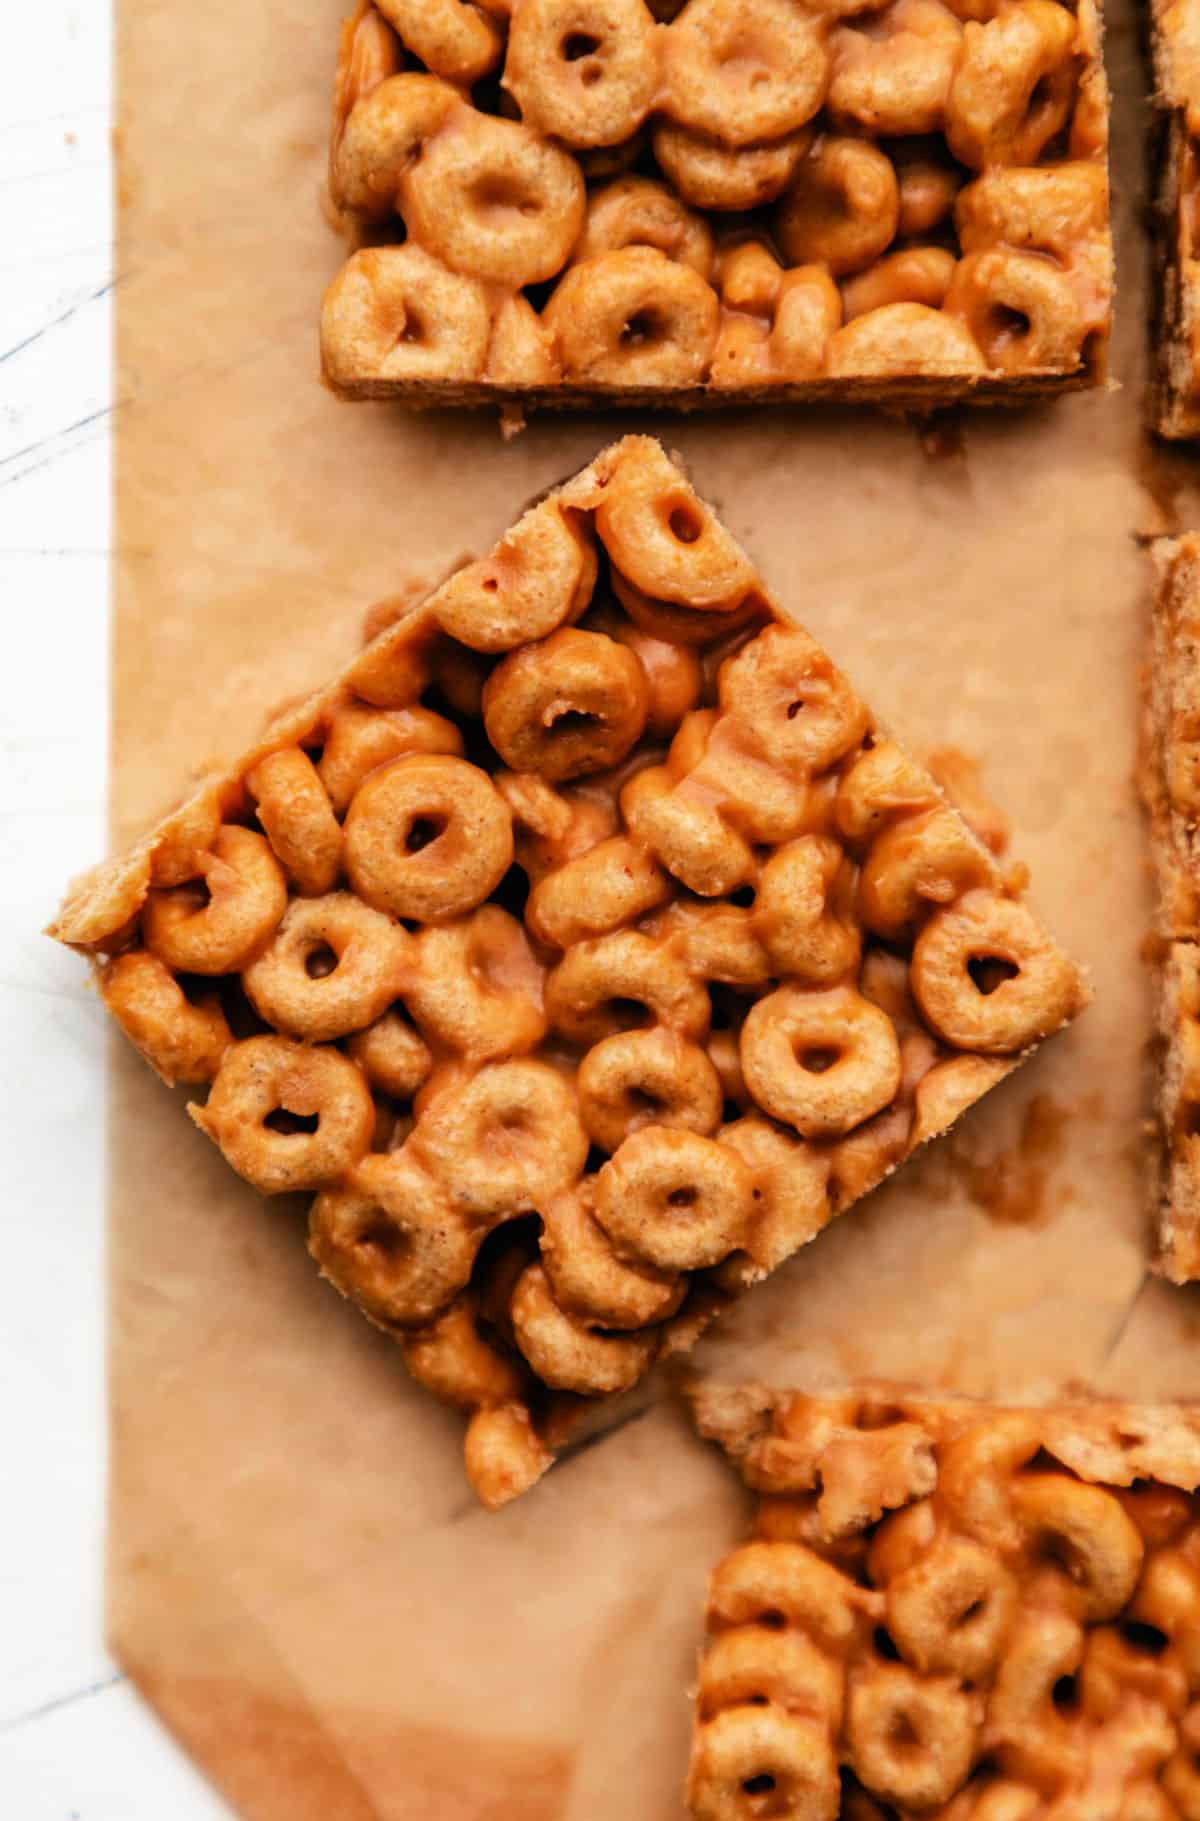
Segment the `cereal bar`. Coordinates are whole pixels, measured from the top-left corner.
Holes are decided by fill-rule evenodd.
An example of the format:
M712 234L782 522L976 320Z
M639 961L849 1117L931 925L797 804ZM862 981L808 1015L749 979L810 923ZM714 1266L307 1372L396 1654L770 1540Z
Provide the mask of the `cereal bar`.
M1155 81L1155 102L1159 111L1156 210L1158 312L1155 384L1155 421L1161 435L1175 440L1200 435L1200 243L1197 238L1198 140L1200 136L1200 0L1152 0L1148 11Z
M531 1485L598 1398L627 1389L1001 1079L1084 1004L1081 978L1020 900L1021 871L1005 872L920 768L888 737L813 637L781 616L748 558L655 441L629 437L527 513L487 558L469 565L385 628L327 689L273 723L254 750L68 896L52 933L94 957L106 1005L159 1074L208 1088L192 1117L257 1190L311 1194L310 1249L323 1274L397 1341L416 1380L470 1411L466 1469L483 1502L495 1506Z
M1155 574L1151 659L1146 686L1141 781L1150 816L1152 847L1158 886L1158 926L1155 942L1159 984L1157 1018L1161 1065L1159 1109L1161 1140L1156 1196L1159 1269L1177 1283L1200 1277L1200 948L1200 843L1196 837L1200 806L1200 538L1156 539L1151 551Z
M328 385L347 398L399 396L411 404L667 404L679 408L757 400L856 400L925 409L954 400L1009 401L1095 383L1103 377L1113 281L1106 163L1108 104L1096 0L618 0L362 0L342 28L328 176L331 207L355 249L327 293L322 312L323 368Z
M1042 1815L1092 1821L1173 1821L1200 1808L1200 1408L1087 1404L1025 1410L920 1398L887 1388L831 1399L712 1387L696 1399L700 1429L727 1446L759 1500L752 1538L718 1565L711 1581L687 1796L698 1821L882 1821L891 1815L934 1814L948 1821L1031 1821Z

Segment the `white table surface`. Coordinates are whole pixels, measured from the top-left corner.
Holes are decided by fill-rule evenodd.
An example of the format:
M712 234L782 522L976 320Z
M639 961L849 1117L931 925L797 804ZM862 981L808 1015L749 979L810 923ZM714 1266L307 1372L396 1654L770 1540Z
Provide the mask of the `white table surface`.
M0 708L0 1131L15 1168L0 1195L0 1388L0 1815L7 1821L220 1821L230 1813L157 1724L107 1656L102 1638L103 1418L103 1039L100 1007L83 989L82 968L38 934L54 908L64 876L102 853L106 732L111 384L110 25L106 0L0 0L0 627L4 665Z

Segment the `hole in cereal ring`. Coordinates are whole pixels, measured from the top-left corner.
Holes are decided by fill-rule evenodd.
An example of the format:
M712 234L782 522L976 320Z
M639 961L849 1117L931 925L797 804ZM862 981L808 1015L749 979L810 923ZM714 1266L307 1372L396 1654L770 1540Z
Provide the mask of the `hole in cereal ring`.
M317 1132L319 1125L319 1115L302 1115L293 1113L286 1108L280 1107L271 1112L264 1121L264 1125L270 1130L280 1135L287 1136L311 1135Z
M602 725L602 717L592 712L574 709L557 710L551 707L542 718L544 726L555 733L572 735L588 731Z
M993 346L1002 347L1021 340L1029 334L1031 326L1030 318L1024 312L1003 304L993 304L988 313L989 338Z
M660 339L663 333L663 325L658 315L653 310L643 310L636 313L627 320L622 330L620 339L622 346L628 348L645 347Z
M427 816L417 816L411 823L404 841L405 850L409 853L416 853L433 843L444 833L447 825L447 819L443 817Z
M794 720L799 713L808 705L802 698L798 698L790 703L786 711L786 718L790 721Z
M890 1661L900 1661L900 1653L890 1633L884 1627L876 1627L873 1640L876 1650L880 1656Z
M624 1029L643 1028L650 1022L647 1007L641 1001L619 997L615 997L608 1002L609 1013Z
M1071 1673L1058 1678L1053 1687L1051 1696L1054 1707L1060 1711L1073 1710L1077 1703L1078 1694L1077 1677Z
M976 1598L967 1605L951 1622L951 1629L959 1630L967 1626L980 1617L985 1612L987 1604L986 1600L982 1598Z
M390 1257L394 1256L402 1250L404 1245L404 1236L401 1231L394 1223L384 1220L377 1220L364 1228L358 1235L355 1243L359 1248Z
M426 338L426 326L422 318L410 308L406 311L404 324L396 345L415 345L423 343Z
M1135 1650L1154 1657L1161 1655L1168 1646L1169 1640L1166 1634L1157 1627L1141 1621L1130 1620L1124 1622L1120 1628L1121 1635L1125 1643Z
M902 1755L920 1746L920 1738L909 1716L900 1710L893 1715L888 1728L888 1742L895 1751Z
M703 531L703 522L691 504L677 504L671 511L668 520L669 530L679 542L690 545L698 541Z
M758 1622L763 1626L771 1630L781 1631L786 1628L787 1622L785 1614L778 1608L767 1608L759 1615Z
M1002 957L984 955L970 958L966 970L978 992L983 996L988 996L1006 981L1015 978L1019 972L1019 967Z
M336 970L339 960L338 956L328 943L320 943L307 954L304 964L306 973L311 980L318 980L326 978Z
M600 39L584 32L571 32L562 41L561 54L565 61L576 62L592 55L600 49Z
M748 1795L767 1794L773 1792L776 1787L776 1779L768 1773L761 1773L744 1780L741 1786L744 1793Z
M800 1067L810 1074L822 1074L832 1067L839 1060L839 1052L832 1048L815 1046L806 1049L799 1054L798 1059Z
M643 1114L651 1117L662 1112L664 1103L660 1097L644 1089L635 1087L627 1091L627 1101L631 1112L635 1114Z
M667 1197L667 1206L683 1209L694 1207L697 1200L697 1190L691 1186L682 1186L670 1192Z

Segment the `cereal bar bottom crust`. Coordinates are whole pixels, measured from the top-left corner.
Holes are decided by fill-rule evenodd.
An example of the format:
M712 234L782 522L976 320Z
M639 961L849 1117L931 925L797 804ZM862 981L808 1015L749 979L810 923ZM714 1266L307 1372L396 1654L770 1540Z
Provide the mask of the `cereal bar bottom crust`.
M1160 1065L1158 1112L1160 1141L1155 1190L1158 1268L1176 1283L1200 1278L1200 946L1200 861L1196 833L1200 810L1200 537L1174 539L1157 539L1151 548L1154 582L1151 657L1147 675L1141 761L1141 790L1148 812L1158 892L1157 925L1154 950L1158 974L1157 1031Z
M989 1089L1085 1003L1081 977L1021 902L1022 869L1003 870L922 769L890 739L814 639L781 616L749 560L656 442L630 437L528 512L493 551L394 618L330 686L271 725L256 748L69 895L52 933L92 957L108 1009L162 1077L208 1087L193 1119L261 1193L310 1193L310 1250L324 1275L396 1341L414 1378L469 1411L466 1469L483 1502L497 1506L532 1484L597 1401L634 1384Z
M724 1445L759 1498L752 1538L718 1565L711 1581L687 1796L697 1821L874 1821L910 1815L1021 1821L1044 1815L1079 1821L1169 1821L1197 1814L1200 1791L1200 1408L1084 1404L1025 1410L925 1398L887 1386L833 1399L709 1385L693 1396L699 1431Z
M998 10L965 0L846 0L830 5L787 0L515 0L469 8L455 0L361 0L341 31L328 171L330 206L355 250L329 289L321 313L325 380L346 398L401 396L407 403L698 406L790 400L856 400L924 410L949 401L1010 402L1102 379L1111 312L1112 256L1106 162L1108 105L1095 0L1007 0Z

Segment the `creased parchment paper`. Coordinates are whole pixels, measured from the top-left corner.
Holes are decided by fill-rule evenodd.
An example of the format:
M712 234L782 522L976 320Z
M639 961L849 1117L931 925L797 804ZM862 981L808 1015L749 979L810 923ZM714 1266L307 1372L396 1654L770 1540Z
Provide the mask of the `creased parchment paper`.
M293 1206L257 1200L126 1047L113 1045L111 1171L112 1358L111 1637L119 1658L244 1817L271 1821L678 1821L704 1580L741 1521L741 1495L664 1396L639 1419L564 1463L529 1497L494 1517L477 1509L462 1478L457 1418L411 1386L391 1346L316 1279ZM849 415L729 415L660 425L781 594L916 750L949 744L986 758L986 782L1011 815L1040 911L1093 973L1094 1007L919 1164L843 1219L755 1296L694 1357L702 1371L817 1387L867 1373L1019 1400L1070 1385L1148 1398L1200 1394L1200 1297L1145 1281L1142 1165L1149 1080L1148 881L1132 777L1146 577L1133 532L1165 521L1146 481L1197 524L1187 458L1149 461L1140 436L1143 78L1128 6L1110 21L1121 292L1115 371L1124 388L1021 414L968 417L960 437ZM191 769L246 740L269 708L318 681L357 644L364 605L489 544L532 494L582 463L625 423L544 419L506 448L492 419L410 418L388 407L338 406L317 384L317 300L340 255L319 211L328 88L341 0L185 7L163 0L123 0L118 23L121 119L113 839L122 844L181 790Z

